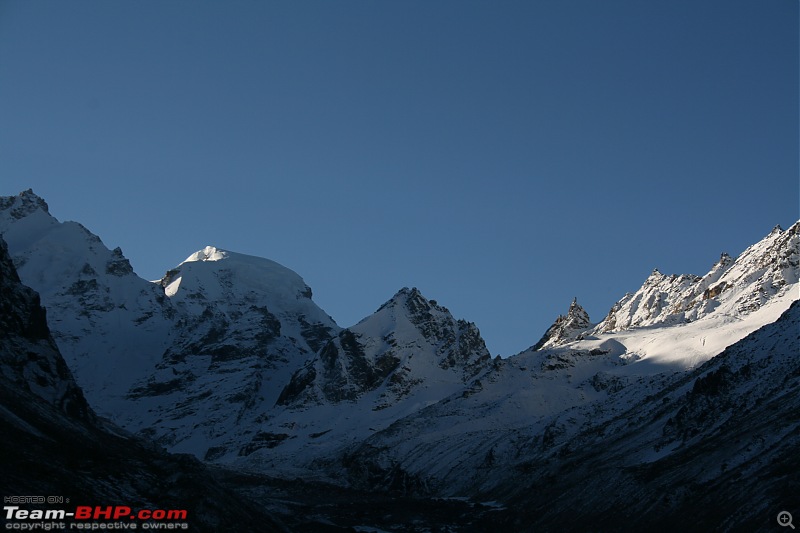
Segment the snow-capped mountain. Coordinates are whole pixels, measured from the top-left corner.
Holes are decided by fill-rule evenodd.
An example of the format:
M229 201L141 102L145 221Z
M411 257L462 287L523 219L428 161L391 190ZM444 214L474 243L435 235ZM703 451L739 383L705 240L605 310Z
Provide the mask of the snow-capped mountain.
M735 261L725 252L705 276L686 275L664 275L655 269L637 292L627 295L614 305L606 318L594 329L595 333L616 332L638 327L687 323L716 314L724 314L738 319L759 309L773 298L786 294L798 281L798 269L800 265L800 223L796 223L784 232L778 225L762 240L746 249Z
M561 316L536 346L503 361L464 390L400 420L352 448L338 465L341 474L360 486L375 486L451 496L481 493L491 494L508 479L508 469L529 450L549 450L592 428L599 432L604 424L629 411L630 407L671 386L689 370L696 368L742 338L775 322L798 298L798 223L786 231L776 230L734 260L724 257L706 277L686 276L665 277L655 272L635 295L627 295L622 302L667 302L691 290L699 293L703 307L692 315L690 321L666 314L659 323L606 332L600 326L593 328L584 312L574 301L566 318ZM785 340L790 346L786 354L800 354L794 322L784 319L781 328L795 328ZM710 290L724 282L729 288L724 291ZM633 309L633 305L619 305L618 309Z
M17 196L0 198L0 229L21 279L39 293L48 313L48 323L58 346L88 399L99 413L109 416L120 408L128 389L138 380L146 376L168 346L174 313L161 288L136 276L120 249L110 250L104 246L100 239L76 222L60 222L50 215L45 201L29 190Z
M653 529L704 531L773 531L778 512L793 508L800 485L800 454L800 331L800 302L795 301L777 320L753 332L695 370L669 376L656 388L643 383L632 387L639 397L611 419L601 405L594 419L573 436L556 439L552 447L540 451L531 446L522 451L518 462L507 471L513 473L491 492L517 511L510 529L623 531Z
M5 494L66 494L76 502L98 502L187 509L186 523L194 531L215 532L229 530L258 532L287 530L280 524L241 495L234 496L199 462L167 455L148 444L132 439L120 429L100 420L94 415L57 348L48 328L38 294L21 284L10 257L4 240L0 239L0 433L0 452L3 462L0 490ZM38 504L32 507L48 510L58 506ZM174 481L167 486L165 480Z
M46 203L29 190L0 202L0 227L15 245L11 250L25 281L42 288L57 342L75 371L91 390L90 402L102 413L130 431L142 434L173 451L190 453L207 460L227 462L254 454L252 461L290 438L316 446L342 435L365 435L462 388L464 384L490 366L489 353L475 325L453 318L448 310L425 298L416 290L403 289L372 316L344 331L311 300L312 292L299 275L272 261L209 247L192 254L157 282L147 282L136 276L119 250L109 251L98 238L76 223L60 223L48 213ZM378 413L367 428L357 415L322 439L332 426L329 408L343 402L358 404L357 412ZM314 411L298 418L300 410Z
M260 430L240 452L239 464L271 471L292 471L296 468L321 474L319 463L340 456L344 449L387 427L400 417L407 416L452 394L459 392L494 366L484 342L474 324L455 319L447 309L426 298L416 289L404 288L371 315L352 327L342 330L296 373L285 387L269 417L257 426Z
M762 240L748 248L735 259L724 253L706 275L701 277L689 274L667 276L655 270L635 293L626 295L614 305L605 319L593 327L587 320L578 321L584 328L572 327L567 336L560 332L566 319L559 319L534 348L553 348L562 346L577 350L596 350L600 344L617 343L616 355L625 363L638 362L616 370L620 374L642 375L694 368L757 329L776 320L800 294L800 221L784 231L777 226Z
M19 195L0 199L0 230L9 242L9 249L23 281L37 288L49 313L49 323L55 339L91 403L102 414L130 430L143 433L176 450L205 456L213 445L218 450L237 433L231 427L246 427L273 404L293 373L340 329L333 321L311 301L311 290L297 274L271 261L208 247L194 254L158 282L149 282L137 277L119 249L109 251L98 238L76 222L59 222L49 214L46 202L29 190Z
M619 378L604 372L621 364L606 352L532 351L507 360L466 394L456 395L400 420L351 449L335 467L354 485L398 493L501 502L497 515L497 526L512 531L564 530L630 531L658 527L705 530L765 531L780 510L791 506L799 484L797 447L800 443L800 304L795 301L778 320L757 330L693 371Z
M788 371L783 381L790 395L797 392L797 304L800 294L800 222L785 231L778 228L734 259L725 253L706 275L665 276L656 270L635 293L624 296L601 323L594 325L576 299L534 346L509 358L492 360L475 324L453 318L447 309L413 289L403 289L358 324L342 329L313 302L311 291L299 275L272 261L207 246L153 283L137 277L119 249L111 251L79 223L55 221L43 200L28 190L16 197L0 198L0 228L23 281L40 291L54 338L92 406L128 430L155 441L173 451L190 453L204 460L289 478L317 479L366 489L454 497L479 497L541 509L526 499L524 487L542 490L557 473L564 493L579 493L578 475L592 476L577 458L607 461L628 473L610 478L643 491L642 501L652 501L654 491L625 468L657 477L683 462L699 484L721 482L724 474L701 478L693 459L706 444L734 434L736 422L757 428L764 404L772 404L797 433L798 419L768 398L781 393L766 381ZM727 466L748 473L757 448L780 464L787 464L782 443L770 447L740 449L725 459ZM541 513L543 522L563 516L565 501ZM608 508L594 497L591 509L605 509L614 516L622 502L612 498ZM782 429L763 426L767 438L790 435ZM702 418L703 406L711 406L720 424ZM719 390L729 403L714 407ZM785 397L787 409L797 409L795 398ZM506 511L510 521L531 517ZM601 480L591 478L590 485L600 494ZM620 488L631 499L639 496Z
M175 331L170 344L150 375L133 385L127 398L138 406L121 419L126 428L145 433L170 449L212 459L238 455L277 401L280 393L293 374L323 345L336 335L341 328L311 300L311 290L297 274L273 261L207 247L190 256L159 282L175 311Z
M178 327L189 332L188 337L195 336L197 327L206 328L202 335L207 337L210 331L231 344L231 349L241 350L241 343L255 341L265 344L281 339L291 339L291 346L272 351L289 353L292 358L297 350L307 353L313 353L334 336L338 328L332 319L311 300L312 292L299 275L273 261L222 250L209 246L191 255L175 269L169 271L159 283L177 310L180 318L188 321ZM205 350L218 351L223 358L227 348L216 339L204 338ZM211 317L218 312L223 313L217 317Z
M378 410L392 405L413 393L418 386L442 388L449 384L460 388L471 378L487 368L490 356L483 340L474 324L454 319L447 309L427 299L416 289L404 288L374 313L354 326L340 332L338 336L327 343L314 359L294 376L282 394L279 403L287 406L300 402L313 403L353 401L377 389L382 389L374 409Z

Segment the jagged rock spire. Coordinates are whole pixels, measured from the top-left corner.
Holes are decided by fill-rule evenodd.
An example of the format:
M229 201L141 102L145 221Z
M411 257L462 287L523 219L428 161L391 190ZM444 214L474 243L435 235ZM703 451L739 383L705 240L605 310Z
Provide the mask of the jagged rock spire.
M560 315L549 329L545 333L543 337L533 346L534 350L561 345L571 341L576 340L581 333L589 328L591 324L588 313L577 302L577 298L574 298L569 308L566 316Z

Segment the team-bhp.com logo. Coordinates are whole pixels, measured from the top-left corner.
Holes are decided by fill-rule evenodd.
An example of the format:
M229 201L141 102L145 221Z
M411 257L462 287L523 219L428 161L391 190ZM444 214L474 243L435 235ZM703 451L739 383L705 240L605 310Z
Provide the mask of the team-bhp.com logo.
M185 521L189 517L186 509L135 509L128 506L78 506L72 511L61 509L24 509L16 505L7 505L3 507L7 530L32 531L36 530L111 529L188 529L188 525Z

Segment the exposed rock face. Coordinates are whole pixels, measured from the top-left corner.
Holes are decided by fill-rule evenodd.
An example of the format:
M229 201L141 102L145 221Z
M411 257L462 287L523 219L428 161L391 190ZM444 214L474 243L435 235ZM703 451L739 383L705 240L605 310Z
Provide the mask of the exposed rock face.
M321 350L315 359L294 375L278 400L282 406L304 401L311 403L353 401L381 387L383 402L395 402L408 395L413 388L443 379L449 382L465 382L487 368L490 356L483 340L474 324L454 319L447 309L426 298L416 289L404 288L369 317L357 325L342 331Z
M9 380L14 386L27 391L55 406L66 415L77 419L92 420L93 415L80 389L75 382L67 365L59 353L47 326L45 310L40 306L39 296L32 290L22 285L14 268L4 240L0 238L0 321L0 371L5 379Z
M447 309L426 298L416 289L401 290L374 313L356 325L341 331L289 380L270 416L260 423L259 430L240 451L240 462L248 467L275 469L299 468L319 474L338 464L339 458L350 446L391 425L399 418L419 411L430 405L474 387L480 387L480 379L495 367L477 329L473 324L454 318Z
M571 304L566 316L560 315L551 327L546 331L544 335L532 348L535 350L561 345L576 339L584 332L588 330L591 326L588 313L577 303L576 297Z

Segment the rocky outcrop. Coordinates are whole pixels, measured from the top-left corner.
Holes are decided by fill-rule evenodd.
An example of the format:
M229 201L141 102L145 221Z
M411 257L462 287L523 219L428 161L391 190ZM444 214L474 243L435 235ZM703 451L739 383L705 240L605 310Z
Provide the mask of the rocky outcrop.
M56 407L66 415L77 419L90 420L94 416L65 361L61 356L48 329L45 310L41 307L39 296L31 289L22 285L10 258L5 241L0 237L0 335L0 373L13 385L39 397Z
M561 345L579 338L580 334L588 330L592 326L588 314L577 302L577 298L575 298L569 308L566 316L560 315L545 333L541 339L531 348L537 350Z

